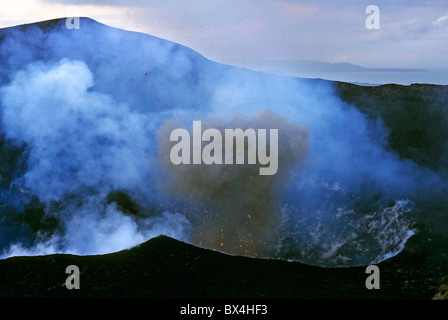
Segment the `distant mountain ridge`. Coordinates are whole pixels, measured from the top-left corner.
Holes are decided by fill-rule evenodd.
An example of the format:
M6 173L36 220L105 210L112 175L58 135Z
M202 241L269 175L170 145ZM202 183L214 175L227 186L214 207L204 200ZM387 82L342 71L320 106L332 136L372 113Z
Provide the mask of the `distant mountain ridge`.
M333 63L321 61L299 60L251 60L247 61L242 61L238 64L243 64L249 67L251 67L260 71L264 70L279 71L299 71L304 73L317 72L428 72L428 69L402 68L374 68L364 67L346 62L339 62Z

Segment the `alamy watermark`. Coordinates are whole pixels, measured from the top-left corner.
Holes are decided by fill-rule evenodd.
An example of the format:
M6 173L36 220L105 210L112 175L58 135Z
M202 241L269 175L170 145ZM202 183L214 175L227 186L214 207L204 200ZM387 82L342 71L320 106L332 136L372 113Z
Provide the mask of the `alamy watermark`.
M70 30L73 29L80 29L80 17L79 8L76 6L68 6L67 9L67 16L65 23L66 28Z
M374 5L370 5L366 7L365 13L370 15L366 18L365 23L366 28L370 30L375 29L380 29L380 11L378 6Z
M365 271L366 274L370 274L367 278L365 282L365 284L366 288L370 290L373 289L380 289L380 271L378 266L374 265L368 265Z
M78 266L74 265L68 265L66 269L66 273L69 274L69 275L66 280L65 284L66 288L70 290L75 289L80 289L80 272Z
M278 129L269 129L269 144L267 140L267 129L256 129L249 128L243 131L241 128L233 129L225 129L223 134L218 129L210 128L202 132L202 125L201 121L193 121L193 128L192 139L188 130L181 128L173 129L170 135L170 141L179 141L171 148L170 155L170 159L173 165L188 164L204 164L208 165L215 164L219 165L226 164L234 164L234 156L235 158L235 164L245 164L246 154L247 150L247 164L257 164L257 159L259 164L265 166L259 168L259 175L275 175L278 169ZM202 142L208 142L202 149ZM269 154L266 150L269 145ZM247 148L245 142L247 139Z

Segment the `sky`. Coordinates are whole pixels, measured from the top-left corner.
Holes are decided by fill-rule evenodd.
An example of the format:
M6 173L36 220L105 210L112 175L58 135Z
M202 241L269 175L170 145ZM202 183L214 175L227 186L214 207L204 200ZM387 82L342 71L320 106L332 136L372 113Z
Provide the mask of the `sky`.
M448 0L345 0L341 1L323 0L178 0L22 0L9 1L0 0L0 27L5 27L60 17L75 16L89 17L113 27L150 34L188 46L210 59L218 62L229 63L236 61L265 60L305 60L335 62L348 62L369 68L448 68ZM370 15L365 9L372 4L379 8L379 29L367 29L366 21Z

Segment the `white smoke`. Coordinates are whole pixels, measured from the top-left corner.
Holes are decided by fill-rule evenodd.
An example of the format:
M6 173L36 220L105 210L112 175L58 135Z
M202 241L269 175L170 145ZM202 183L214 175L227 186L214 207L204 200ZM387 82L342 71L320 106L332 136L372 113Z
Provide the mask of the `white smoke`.
M48 214L58 216L63 222L63 235L58 234L28 250L17 244L10 248L7 255L16 255L28 252L45 253L60 251L83 254L95 254L116 251L136 245L155 235L166 234L180 238L184 238L182 227L188 227L188 222L173 214L165 213L162 224L160 220L150 226L117 210L115 203L108 203L107 196L110 192L117 189L132 190L137 198L150 200L152 191L151 176L156 171L151 136L156 116L134 113L124 104L117 104L111 97L91 90L95 79L84 62L63 60L54 65L34 64L19 72L11 83L2 89L3 101L3 112L2 123L6 137L20 144L25 143L29 151L27 172L21 179L15 182L28 192L37 196L47 207ZM176 218L178 228L172 228L171 218ZM64 202L62 207L54 208L54 202Z

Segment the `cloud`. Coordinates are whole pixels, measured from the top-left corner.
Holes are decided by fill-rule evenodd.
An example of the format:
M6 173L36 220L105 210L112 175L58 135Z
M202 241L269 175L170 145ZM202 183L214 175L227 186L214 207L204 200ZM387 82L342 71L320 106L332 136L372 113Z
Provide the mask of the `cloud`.
M287 60L314 60L340 62L339 57L351 57L349 62L367 67L417 67L425 68L447 66L447 60L429 47L439 47L446 38L446 31L431 27L443 25L440 15L446 8L444 1L379 1L375 3L381 10L381 29L372 31L365 28L365 8L372 3L355 1L274 1L257 1L251 0L232 2L221 0L212 2L203 0L191 1L96 0L39 0L16 7L10 4L1 11L5 13L3 25L34 21L68 15L67 7L75 5L79 8L80 15L91 17L109 25L129 30L144 32L186 45L200 52L212 60L228 63L238 61L262 59ZM406 54L411 51L419 53L411 56ZM25 12L22 7L36 9ZM391 57L407 57L407 59L391 59ZM385 52L395 52L391 56ZM5 15L13 10L13 14Z
M440 17L435 21L432 23L435 24L436 24L436 25L441 23L446 20L448 20L448 15L445 15Z
M121 7L140 6L156 5L158 1L134 0L128 0L130 1L122 0L43 0L44 2L51 3L55 3L67 5L77 5L81 6L85 5L104 6L117 6Z

